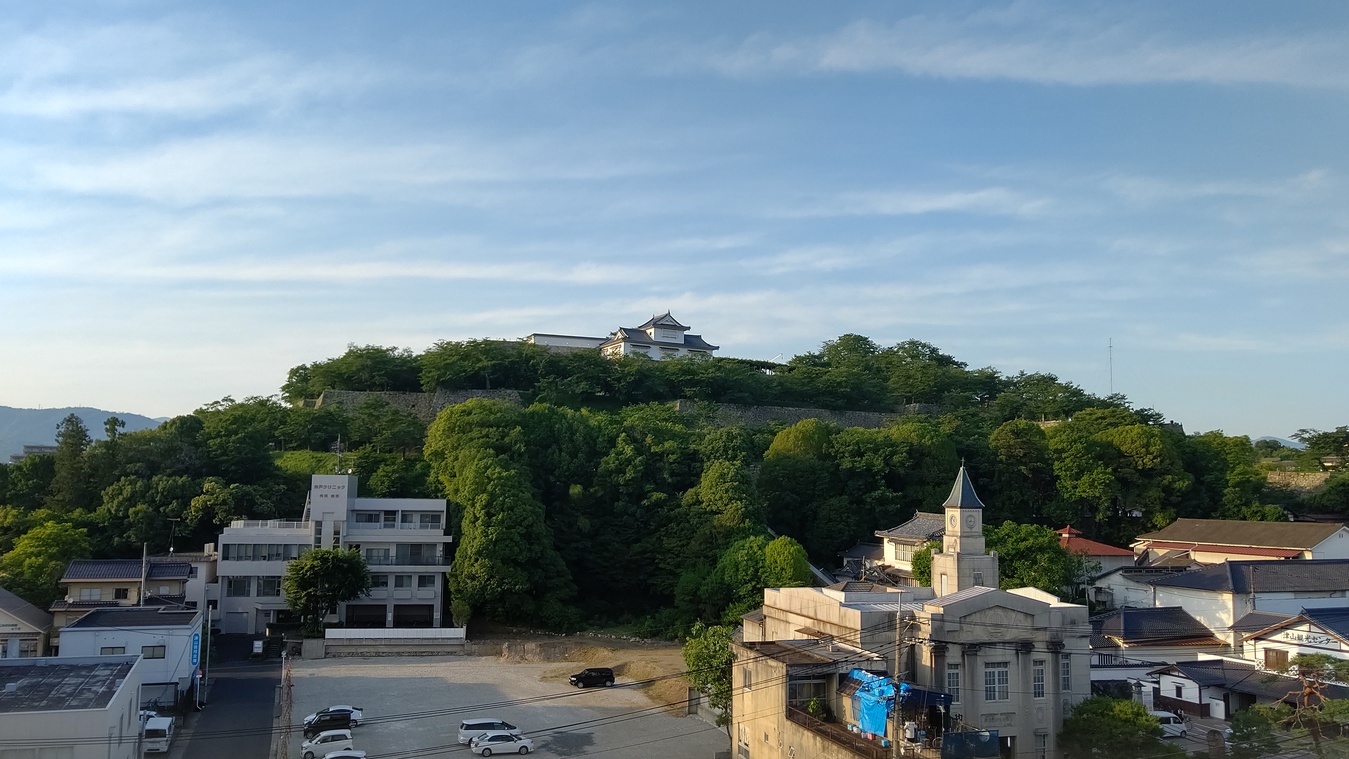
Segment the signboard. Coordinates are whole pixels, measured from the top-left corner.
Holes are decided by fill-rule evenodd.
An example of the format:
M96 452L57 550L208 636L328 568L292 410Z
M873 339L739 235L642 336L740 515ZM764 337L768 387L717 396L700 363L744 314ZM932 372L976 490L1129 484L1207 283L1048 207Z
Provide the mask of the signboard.
M263 640L257 640L253 642L252 653L256 655L261 655L263 652Z
M190 664L194 667L198 666L200 658L200 652L201 634L197 632L192 634L191 645L191 653Z

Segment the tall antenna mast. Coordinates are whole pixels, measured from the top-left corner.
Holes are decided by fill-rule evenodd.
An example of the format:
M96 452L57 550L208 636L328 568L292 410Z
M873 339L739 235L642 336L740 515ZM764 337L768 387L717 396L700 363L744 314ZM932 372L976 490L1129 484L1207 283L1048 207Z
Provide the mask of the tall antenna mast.
M1109 376L1109 392L1112 396L1114 394L1113 387L1113 338L1108 338L1108 354Z

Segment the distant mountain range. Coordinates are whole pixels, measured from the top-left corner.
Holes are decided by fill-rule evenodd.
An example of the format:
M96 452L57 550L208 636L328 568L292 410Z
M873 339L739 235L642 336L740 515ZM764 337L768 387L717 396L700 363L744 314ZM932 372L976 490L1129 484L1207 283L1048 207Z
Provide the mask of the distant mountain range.
M157 427L164 420L145 417L141 415L121 412L110 412L87 407L40 409L28 409L0 406L0 463L8 463L11 455L21 453L24 445L54 445L58 424L67 416L73 413L81 419L94 439L103 439L105 421L114 415L125 422L124 432L129 432Z
M1255 438L1253 442L1257 442L1263 440L1270 440L1275 441L1286 447L1292 448L1297 450L1301 450L1305 448L1305 444L1300 442L1274 436L1262 436L1258 438Z

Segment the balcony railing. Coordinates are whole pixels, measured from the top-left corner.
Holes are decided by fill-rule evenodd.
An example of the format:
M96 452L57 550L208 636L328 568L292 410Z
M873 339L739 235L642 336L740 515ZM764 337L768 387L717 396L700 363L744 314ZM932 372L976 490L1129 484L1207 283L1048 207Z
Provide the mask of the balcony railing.
M255 528L288 529L306 530L311 528L312 522L306 521L262 520L234 520L228 525L232 528Z
M353 530L375 530L388 529L411 530L433 530L438 531L443 529L443 524L398 523L394 524L384 523L362 522L350 522L349 527Z
M365 557L367 566L448 566L451 562L451 558L442 556L424 557L375 556L377 557Z
M841 724L824 722L795 707L786 706L786 715L788 720L798 724L853 753L866 759L890 759L894 749L884 747L877 741L871 741L849 731Z

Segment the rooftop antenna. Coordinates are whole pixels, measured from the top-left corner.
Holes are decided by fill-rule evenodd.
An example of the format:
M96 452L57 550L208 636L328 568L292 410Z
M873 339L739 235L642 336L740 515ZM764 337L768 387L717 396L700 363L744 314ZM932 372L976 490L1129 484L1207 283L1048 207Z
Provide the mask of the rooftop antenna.
M1113 387L1113 338L1108 338L1108 354L1109 376L1109 392L1112 396L1114 394Z

